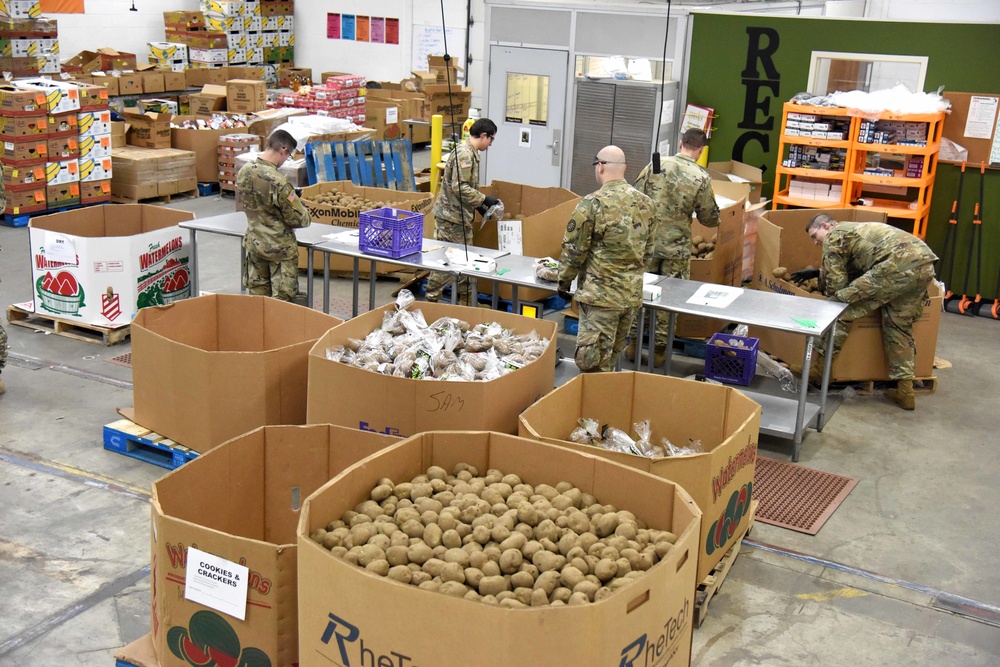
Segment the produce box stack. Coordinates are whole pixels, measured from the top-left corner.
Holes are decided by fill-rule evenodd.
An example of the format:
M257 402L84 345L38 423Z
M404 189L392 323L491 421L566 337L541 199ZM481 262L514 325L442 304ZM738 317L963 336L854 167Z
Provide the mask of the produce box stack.
M97 94L87 94L88 90L96 86L83 86L81 90L80 102L81 106L77 117L78 139L80 150L79 166L80 180L80 204L111 202L111 180L113 171L112 152L112 131L111 118L106 91L99 89Z
M193 191L197 189L196 165L195 152L170 148L144 148L132 146L112 150L113 176L111 183L112 195L118 200L136 202L151 198Z
M148 60L150 64L154 64L163 69L167 69L176 72L183 72L189 66L188 51L188 46L184 43L167 42L148 42Z
M226 62L232 65L243 65L248 64L248 55L246 35L248 28L244 21L249 3L241 1L209 0L200 0L200 7L205 16L206 24L210 30L226 35L226 47L227 51Z
M261 29L257 43L263 51L263 61L268 64L276 66L285 63L290 64L294 62L294 6L290 0L260 0L260 7Z
M45 103L45 91L27 86L16 86L7 82L0 84L0 158L3 164L3 180L7 193L7 205L4 213L15 215L45 210L46 206L46 172L48 128L48 115Z
M366 80L363 76L346 74L328 77L324 84L312 86L301 86L297 92L278 95L275 103L280 107L289 107L306 109L311 114L347 119L356 124L362 124L366 117Z
M186 45L188 62L191 67L208 68L226 67L228 63L228 41L224 29L227 22L210 20L205 13L198 11L169 11L163 13L167 42Z
M15 76L36 76L40 74L57 74L60 70L57 31L57 20L50 18L43 18L38 15L38 2L12 2L0 3L0 70L11 73Z
M261 139L257 134L235 133L221 136L218 141L219 183L222 190L235 192L236 186L235 182L238 169L236 158L240 155L260 148Z

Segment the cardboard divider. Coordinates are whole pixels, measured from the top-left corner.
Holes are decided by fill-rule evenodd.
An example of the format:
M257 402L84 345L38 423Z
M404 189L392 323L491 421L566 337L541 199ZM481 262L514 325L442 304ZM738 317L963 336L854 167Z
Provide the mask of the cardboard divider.
M442 651L441 646L475 646L475 665L531 665L539 667L592 664L628 664L628 658L671 667L689 665L696 565L691 555L697 545L701 516L687 492L672 482L592 456L504 434L475 432L429 432L407 439L352 466L311 495L304 504L298 528L300 661L301 667L360 664L392 655L407 663L465 667L473 659L464 651ZM389 477L398 482L423 474L430 465L439 465L450 471L457 461L520 475L528 484L571 482L598 500L632 512L651 527L672 531L678 536L675 548L631 585L602 600L589 605L506 609L419 589L377 576L336 557L307 536L367 498L380 477Z
M810 219L819 213L826 213L839 221L864 222L886 222L885 214L860 208L836 209L773 210L760 214L758 222L754 277L751 285L756 289L810 298L827 298L822 295L805 291L787 280L774 278L774 268L783 267L790 272L810 266L821 268L822 250L812 242L805 230ZM853 322L843 347L833 362L830 379L834 382L889 380L888 365L883 344L880 312L876 311ZM916 348L915 375L919 378L932 376L943 301L943 294L938 284L931 282L922 315L913 325L913 334ZM759 349L787 363L801 363L805 348L805 338L799 335L751 326L749 335L759 338Z
M519 418L519 435L606 459L676 482L688 492L704 514L697 559L699 583L709 574L748 523L757 450L761 407L733 388L645 373L622 372L581 375L561 386L524 411ZM572 442L568 439L581 418L595 419L599 425L615 427L635 438L634 423L650 419L651 444L659 444L663 437L680 447L699 439L705 453L654 459Z

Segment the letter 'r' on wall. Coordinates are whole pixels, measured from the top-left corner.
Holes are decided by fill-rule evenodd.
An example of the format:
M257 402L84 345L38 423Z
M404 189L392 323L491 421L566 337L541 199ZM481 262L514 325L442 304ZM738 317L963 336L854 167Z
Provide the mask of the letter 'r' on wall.
M769 136L760 131L772 131L775 124L775 118L771 110L772 99L780 94L780 75L775 65L773 57L779 47L780 39L777 31L771 28L750 26L746 28L748 39L746 66L741 73L744 90L744 107L742 121L736 126L746 131L738 137L733 146L732 157L735 161L745 162L744 152L749 142L758 142L765 154L770 152ZM768 170L767 165L759 165L763 172Z

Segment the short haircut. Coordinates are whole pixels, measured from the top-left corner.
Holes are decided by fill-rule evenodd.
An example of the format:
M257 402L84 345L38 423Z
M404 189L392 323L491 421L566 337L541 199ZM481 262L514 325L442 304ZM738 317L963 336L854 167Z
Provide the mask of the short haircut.
M697 149L704 147L707 143L707 138L704 131L696 128L690 128L681 135L681 143L688 148Z
M811 233L822 225L829 222L834 224L838 223L834 218L827 214L823 213L819 213L811 218L807 225L806 229L807 233Z
M297 147L297 143L295 139L290 133L285 130L277 129L268 138L266 142L266 149L279 150L286 147L290 153L295 151Z
M479 138L484 133L490 136L495 136L498 128L494 122L488 118L480 118L474 122L470 129L470 136Z

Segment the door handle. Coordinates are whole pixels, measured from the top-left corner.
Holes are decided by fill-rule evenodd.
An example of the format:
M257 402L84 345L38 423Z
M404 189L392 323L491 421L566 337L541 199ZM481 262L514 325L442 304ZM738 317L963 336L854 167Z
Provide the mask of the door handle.
M552 148L554 157L559 155L559 139L554 139L552 144L545 145L548 148Z

